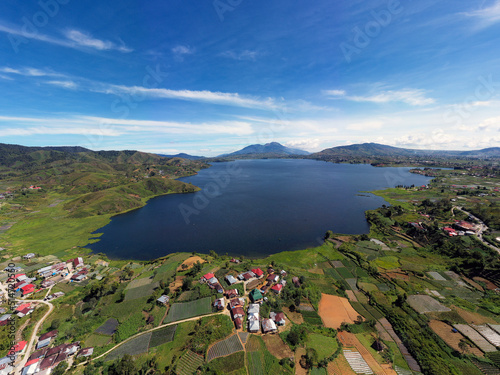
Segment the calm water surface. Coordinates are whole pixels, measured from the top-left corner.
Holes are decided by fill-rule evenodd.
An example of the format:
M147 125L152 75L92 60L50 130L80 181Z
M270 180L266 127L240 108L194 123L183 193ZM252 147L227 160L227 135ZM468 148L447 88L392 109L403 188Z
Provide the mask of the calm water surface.
M143 260L156 258L174 252L191 252L208 253L211 249L220 254L244 255L248 257L256 257L287 250L296 250L318 245L327 230L349 234L368 233L369 229L363 212L387 204L383 199L361 191L382 189L400 184L409 185L425 185L431 178L409 173L409 168L377 168L367 165L336 164L309 160L249 160L214 164L211 168L200 171L198 175L180 179L203 188L200 192L189 194L176 194L158 197L150 200L145 207L114 217L110 223L96 232L102 234L100 241L89 246L93 251L106 253L110 258L136 259Z

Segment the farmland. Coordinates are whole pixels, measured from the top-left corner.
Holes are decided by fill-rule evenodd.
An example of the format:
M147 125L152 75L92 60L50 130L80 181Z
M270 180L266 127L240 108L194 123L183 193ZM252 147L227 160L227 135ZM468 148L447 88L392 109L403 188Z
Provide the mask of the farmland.
M111 361L124 356L125 354L134 355L145 353L149 350L149 344L151 337L152 333L148 331L148 333L141 335L126 342L117 348L107 355L105 361Z
M177 321L186 319L197 316L204 315L208 314L212 312L211 301L211 297L208 297L190 302L176 303L172 305L165 320L165 323Z
M207 353L207 361L209 362L214 359L225 356L244 350L243 346L237 334L233 334L233 335L223 340L216 343L211 347L209 349Z
M151 338L150 340L149 347L154 347L170 342L174 339L175 333L177 329L177 325L169 325L171 326L164 327L156 330L152 332Z
M183 355L178 362L176 366L177 373L180 375L190 375L194 374L199 367L203 364L203 357L189 350L183 354Z
M323 294L319 306L318 313L326 327L335 328L339 328L343 322L352 323L356 320L359 314L354 310L347 299L331 295Z

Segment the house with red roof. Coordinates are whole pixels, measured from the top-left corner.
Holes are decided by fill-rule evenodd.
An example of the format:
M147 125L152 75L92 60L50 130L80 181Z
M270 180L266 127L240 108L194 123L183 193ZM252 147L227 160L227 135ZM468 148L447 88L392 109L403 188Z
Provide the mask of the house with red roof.
M28 294L33 293L35 289L35 285L33 284L28 284L21 288L21 289L23 296L26 296Z
M12 347L9 351L9 355L12 355L16 353L22 352L25 348L27 344L27 341L21 341Z
M214 273L208 273L203 276L202 277L200 281L201 282L206 282L211 279L215 276Z
M258 278L262 277L264 273L260 268L256 268L251 270L256 276Z
M271 286L271 290L277 294L280 294L281 290L282 290L283 286L282 284L277 284L272 287Z

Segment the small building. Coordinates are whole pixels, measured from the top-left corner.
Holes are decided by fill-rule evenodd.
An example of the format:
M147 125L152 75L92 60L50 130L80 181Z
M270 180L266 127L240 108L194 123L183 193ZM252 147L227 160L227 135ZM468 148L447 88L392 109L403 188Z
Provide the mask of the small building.
M27 341L20 341L20 342L16 344L10 349L8 354L11 355L23 352L26 347L27 343Z
M260 325L258 320L253 320L248 322L248 328L249 332L254 333L258 333L260 329Z
M279 275L273 274L269 274L266 279L268 282L275 283L279 281Z
M27 260L34 258L35 258L36 255L33 253L29 253L23 256L23 258Z
M239 318L243 318L244 316L244 311L242 307L241 307L238 306L232 309L231 308L231 313L233 320L239 317Z
M284 313L282 312L278 313L272 312L270 314L270 319L272 319L278 326L282 326L286 324L285 317Z
M42 371L52 368L53 365L57 357L57 355L58 354L47 357L45 357L40 364L39 370Z
M39 364L40 361L41 363L41 360L37 358L38 359L35 359L28 361L22 371L22 375L30 375L35 374Z
M231 300L229 304L231 309L235 307L239 306L243 307L245 303L245 299L243 298L235 298Z
M262 300L263 297L261 293L258 289L255 289L250 292L249 297L253 303L257 302Z
M80 343L79 341L66 345L64 352L65 354L69 356L74 354L77 353L80 348Z
M11 316L13 315L11 314L5 314L0 317L0 326L4 326L8 324L9 321Z
M258 278L262 277L264 273L260 268L255 268L251 270L255 275Z
M227 275L225 278L227 281L229 285L231 285L237 283L238 281L235 277L231 275Z
M250 304L248 307L248 314L259 314L260 312L260 305L258 304Z
M162 305L166 305L169 301L169 296L167 295L163 295L156 300L158 304Z
M262 327L262 331L264 334L267 333L271 333L276 332L277 328L277 327L273 320L269 319L263 319L261 323Z
M25 296L34 292L35 290L35 285L30 283L26 285L21 288L22 295Z
M221 284L219 283L217 283L213 285L213 289L214 289L218 292L216 293L223 294L224 292L224 290Z
M297 287L300 287L301 285L299 278L295 276L295 277L292 278L292 280L293 284Z
M12 365L15 361L15 360L9 356L7 356L0 359L0 374L4 375L9 374L11 374L14 369Z
M205 282L206 282L211 279L214 278L214 274L212 273L208 273L204 275L200 280L200 282L204 283Z
M227 298L231 299L236 297L239 296L239 293L237 289L229 289L231 290L227 290L226 293L225 292Z
M271 289L274 293L279 294L280 294L281 290L282 290L283 286L282 284L275 284Z
M31 355L28 359L28 361L30 361L34 359L39 359L45 356L46 353L48 349L46 348L44 348L44 349L36 351L32 354Z
M285 270L281 270L280 274L281 274L282 277L286 277L287 276L287 272Z
M242 329L243 323L243 322L242 318L237 317L239 318L234 319L235 328L239 330Z
M247 272L242 275L242 276L245 281L247 281L253 278L254 276L254 274L249 272Z
M222 298L216 299L214 303L214 307L218 309L219 311L224 309L225 305L225 300L222 296Z
M38 349L47 348L49 346L52 339L50 338L46 338L48 339L40 340L39 340L36 346L37 351Z
M52 330L54 331L50 331L44 334L39 337L39 341L42 341L50 338L51 339L57 336L58 332L58 330Z
M82 349L78 352L77 357L88 357L92 355L94 350L94 348L92 347L87 347Z
M238 264L239 262L240 264L240 260L233 258L230 260L230 262Z

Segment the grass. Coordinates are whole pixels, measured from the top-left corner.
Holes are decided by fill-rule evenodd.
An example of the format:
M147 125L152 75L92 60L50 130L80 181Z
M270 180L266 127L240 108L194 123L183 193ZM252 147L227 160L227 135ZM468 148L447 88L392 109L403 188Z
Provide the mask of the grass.
M320 361L331 356L338 348L338 343L335 338L329 337L316 333L312 333L308 335L307 343L307 347L315 350L318 356L318 360Z
M176 303L172 305L164 322L167 323L182 320L197 316L204 315L208 314L212 312L211 297L206 297L202 299L190 302L180 303Z
M88 347L102 347L108 344L111 340L112 339L108 336L97 334L92 334L92 335L88 337L85 341L85 346Z

